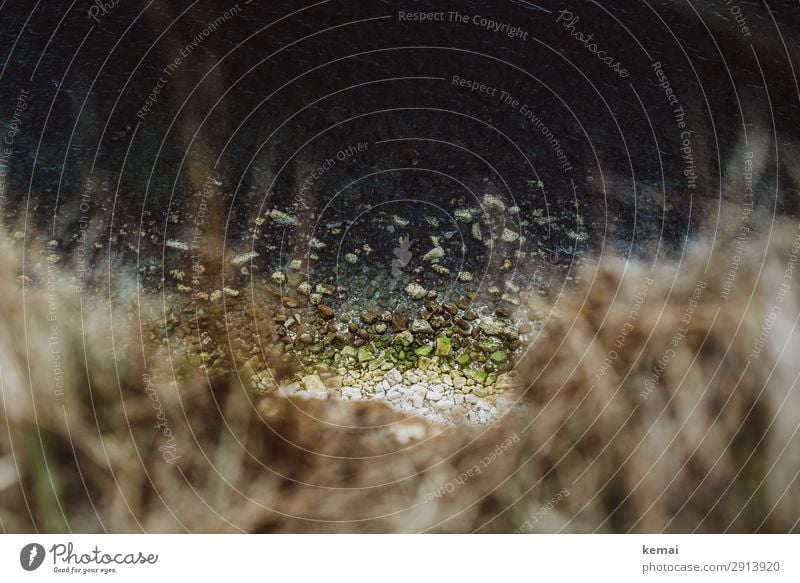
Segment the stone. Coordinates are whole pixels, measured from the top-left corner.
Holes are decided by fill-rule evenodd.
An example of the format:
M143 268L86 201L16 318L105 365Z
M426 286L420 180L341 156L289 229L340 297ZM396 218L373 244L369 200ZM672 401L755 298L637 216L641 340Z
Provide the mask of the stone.
M473 371L471 375L474 380L481 384L485 382L488 375L486 371L482 369L478 369Z
M375 330L378 334L382 334L386 332L387 330L387 326L385 323L381 322L377 324L376 323Z
M319 375L315 374L304 376L301 380L301 384L305 390L306 390L310 393L322 392L326 392L327 388L322 380Z
M272 274L271 278L273 282L279 285L286 283L287 279L284 273L280 271L277 271Z
M452 342L450 338L445 336L440 336L436 341L436 356L449 356L452 351Z
M394 385L402 383L403 379L402 374L395 368L390 369L384 376L384 380L391 384L389 385Z
M474 239L478 241L482 241L483 239L482 233L481 231L481 227L479 223L476 222L472 224L471 229L471 233Z
M408 295L414 300L418 300L422 299L427 296L427 291L419 284L415 282L411 282L406 286L405 290Z
M374 359L375 357L373 353L369 349L365 347L361 347L358 352L358 362L366 362Z
M430 324L430 323L423 319L419 318L412 321L411 328L411 332L419 334L433 334L433 329Z
M317 305L317 310L322 318L327 319L332 319L334 315L333 310L328 306L321 303Z
M269 218L277 224L281 226L296 226L298 223L297 219L293 216L287 213L280 211L276 209L272 209L269 214Z
M302 294L307 296L311 294L312 290L312 286L307 282L301 282L297 287L297 291Z
M366 324L372 324L377 320L378 316L375 312L367 311L360 314L360 319Z
M357 263L358 259L357 255L356 255L352 253L349 253L345 254L344 258L347 263L353 264Z
M455 359L458 364L462 367L463 367L469 364L470 360L470 359L469 355L465 354L461 354Z
M490 360L496 364L501 364L507 362L507 354L503 351L496 351L490 354Z
M459 271L457 277L459 281L465 282L469 282L473 280L473 275L469 272L463 271Z
M423 261L432 262L437 261L445 256L445 250L440 246L436 246L427 252L422 258Z
M517 339L517 334L515 330L497 319L490 317L485 317L480 320L479 325L480 328L483 333L492 336L507 337L513 339Z
M412 333L406 330L395 335L394 338L394 343L398 344L398 343L405 347L410 346L414 341L414 337Z
M439 392L431 390L428 390L426 394L426 398L431 401L439 401L444 396Z
M466 208L468 209L456 209L453 213L456 220L463 222L467 222L471 221L473 217L477 212L475 209Z
M513 242L520 238L518 233L505 227L501 234L501 239L505 242Z
M508 308L504 307L498 307L495 312L498 317L505 318L510 318L511 314L511 312Z
M505 203L499 198L491 194L486 193L488 194L484 194L483 200L483 204L486 208L501 211L505 211L506 207Z
M417 348L414 351L417 356L428 357L433 351L433 346L429 345L425 345Z

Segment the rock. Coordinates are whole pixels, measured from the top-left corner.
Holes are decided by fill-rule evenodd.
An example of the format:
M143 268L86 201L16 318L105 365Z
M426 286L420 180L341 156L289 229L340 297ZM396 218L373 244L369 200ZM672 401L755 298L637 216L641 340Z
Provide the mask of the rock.
M455 359L458 364L463 367L469 364L470 360L470 357L466 354L461 354Z
M277 271L272 274L271 278L273 282L279 285L286 283L287 279L284 273L280 271Z
M501 235L501 239L505 242L513 242L519 239L519 234L505 227Z
M469 272L463 271L459 271L457 276L458 280L462 281L463 282L469 282L473 280L473 275Z
M309 297L310 302L314 305L317 305L321 303L322 299L322 295L318 293L311 293Z
M512 339L517 339L517 331L496 319L491 317L483 317L479 323L479 327L483 333L491 336L506 337Z
M358 259L357 255L356 255L352 253L348 253L344 255L344 258L347 263L353 264L357 263Z
M394 385L402 383L403 379L402 374L395 368L390 369L384 376L384 380L386 380L390 385Z
M299 338L298 338L301 343L309 345L313 343L314 341L312 335L307 332L303 332L305 333L300 334Z
M493 363L497 364L501 364L507 362L507 354L503 351L495 351L490 355L490 359Z
M506 206L504 202L499 198L491 194L486 193L483 198L483 204L486 208L491 209L502 211L506 211Z
M326 244L315 237L312 237L309 242L309 244L310 248L315 249L321 249L326 247L327 245Z
M439 401L444 396L439 392L431 390L428 390L426 394L426 398L431 401Z
M415 349L414 353L418 356L420 356L424 357L428 356L432 353L433 349L433 347L429 345L425 345L419 347Z
M351 346L348 345L343 347L341 352L342 356L355 358L357 354L355 348Z
M309 393L326 392L327 388L321 378L315 374L304 376L301 380L301 384L305 390L307 390Z
M413 320L411 324L411 332L418 334L433 334L433 329L428 321L418 318Z
M299 259L295 259L290 262L289 267L291 270L295 271L299 271L302 267L302 261Z
M450 271L449 269L439 264L434 264L433 263L432 268L437 274L442 275L447 275L451 272Z
M478 397L483 398L487 397L491 393L490 388L482 385L477 385L472 388L473 394ZM480 403L480 401L477 402Z
M364 362L372 360L376 357L374 355L367 347L361 347L358 352L358 362Z
M297 287L297 291L302 294L307 296L311 294L312 290L312 286L307 282L301 282Z
M453 214L456 220L463 222L470 222L477 211L475 209L471 209L456 209Z
M498 317L505 318L510 318L511 314L511 312L508 308L504 307L498 307L495 312Z
M449 410L453 408L454 404L451 400L447 399L441 399L436 405L438 409L443 410Z
M356 388L350 387L345 387L341 389L342 396L351 400L362 400L362 395L361 390Z
M417 300L423 299L427 295L427 291L419 284L415 282L411 282L406 286L405 291L412 299Z
M240 266L245 264L249 262L260 255L256 252L252 251L251 252L243 253L236 256L231 260L231 264L235 266Z
M464 377L457 375L452 376L453 386L456 389L460 389L465 386L466 382L466 380Z
M237 290L233 289L229 287L224 287L222 291L226 296L231 297L238 297L241 293Z
M488 375L486 371L482 369L479 369L472 372L472 378L479 383L482 384L485 382Z
M326 305L321 303L317 305L317 309L321 317L325 319L333 319L334 313L332 309Z
M474 239L478 241L482 241L483 239L480 224L476 222L477 223L473 223L471 229L471 233Z
M405 347L410 346L414 341L414 337L412 333L406 330L395 335L394 338L394 343L398 343Z
M422 258L423 261L431 262L435 262L444 257L445 253L444 249L440 246L436 246L427 252Z
M399 332L407 330L408 322L406 317L398 314L399 315L393 315L391 319L391 324L393 332Z
M292 226L296 226L298 223L297 219L293 216L289 214L283 212L276 209L272 209L269 214L269 218L277 224L284 227Z
M445 336L442 336L436 339L436 356L450 356L452 349L452 342L450 338Z
M416 386L411 386L412 390L417 390L417 388L420 388L420 385L417 385L421 379L414 372L409 370L404 375L406 381L410 384Z
M381 322L382 323L378 323L375 327L375 331L379 334L384 334L387 330L387 326L385 323Z
M367 324L372 324L377 320L378 316L377 314L373 312L368 311L363 313L359 316L363 322Z
M479 318L478 314L475 311L470 309L465 312L463 316L463 319L469 321L473 321Z

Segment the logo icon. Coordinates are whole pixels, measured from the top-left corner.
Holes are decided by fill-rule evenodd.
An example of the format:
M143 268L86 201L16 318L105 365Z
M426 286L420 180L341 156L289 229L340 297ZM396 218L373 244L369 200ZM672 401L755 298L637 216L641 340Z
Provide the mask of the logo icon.
M20 553L20 563L23 569L27 571L33 571L40 567L45 558L45 550L43 546L37 543L30 543L23 547Z

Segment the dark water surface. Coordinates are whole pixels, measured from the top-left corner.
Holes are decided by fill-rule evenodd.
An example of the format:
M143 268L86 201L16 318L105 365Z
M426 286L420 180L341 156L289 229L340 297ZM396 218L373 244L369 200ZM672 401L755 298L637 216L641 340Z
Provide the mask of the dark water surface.
M410 253L417 257L431 249L430 234L441 240L450 270L493 270L509 256L527 269L544 260L568 264L576 257L613 246L620 254L676 253L702 220L712 220L721 201L743 204L747 152L753 152L759 187L754 206L767 212L797 212L797 187L789 160L797 156L798 102L797 67L800 9L796 2L626 2L604 5L591 2L221 2L78 2L6 3L0 11L0 116L6 128L3 201L6 220L66 246L97 239L94 252L122 261L160 256L167 240L222 240L232 249L269 258L266 272L300 256L329 279L350 269L345 253L370 254L388 275L401 236L411 238ZM254 221L274 208L292 215L298 223L285 229L269 218L253 240ZM475 209L476 219L458 220L458 210ZM419 23L410 13L432 12L431 20ZM486 205L486 193L502 200L502 206ZM483 230L480 242L472 233L473 222Z

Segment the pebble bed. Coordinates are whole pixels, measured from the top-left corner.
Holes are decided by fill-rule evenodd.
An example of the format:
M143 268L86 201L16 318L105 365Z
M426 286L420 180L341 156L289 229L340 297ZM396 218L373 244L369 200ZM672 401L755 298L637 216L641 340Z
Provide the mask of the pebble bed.
M344 375L310 374L303 376L300 381L281 385L278 390L286 396L305 398L336 398L353 401L360 400L379 400L400 411L423 418L430 423L439 424L468 423L478 425L491 424L511 407L514 399L505 392L514 388L514 374L501 375L493 387L483 386L457 373L443 373L439 370L423 370L418 368L401 373L398 368L385 366L374 371L348 372ZM258 384L260 379L256 377L253 381ZM433 363L432 369L439 368Z

